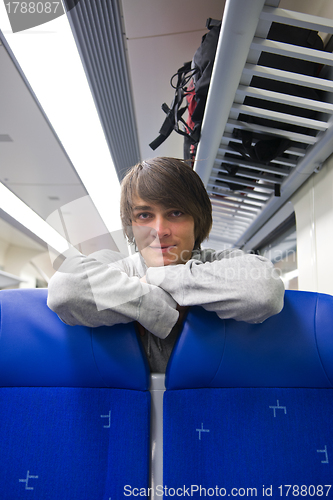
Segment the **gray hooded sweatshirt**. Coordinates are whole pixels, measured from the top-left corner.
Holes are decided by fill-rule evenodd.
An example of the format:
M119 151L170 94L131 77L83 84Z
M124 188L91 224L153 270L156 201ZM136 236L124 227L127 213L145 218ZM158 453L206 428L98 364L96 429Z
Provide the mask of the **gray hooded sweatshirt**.
M182 325L176 325L179 314L176 305L185 306L201 305L205 310L214 311L221 319L231 318L252 323L260 323L270 316L279 313L283 306L284 286L271 262L261 256L244 253L240 250L234 249L217 252L211 249L193 250L192 257L187 263L160 267L148 267L139 253L127 257L110 250L101 250L87 257L73 250L50 280L48 296L48 305L66 324L93 327L136 321L144 327L146 334L140 337L146 351L151 371L156 372L164 372L175 341ZM142 276L146 276L147 284L140 281Z

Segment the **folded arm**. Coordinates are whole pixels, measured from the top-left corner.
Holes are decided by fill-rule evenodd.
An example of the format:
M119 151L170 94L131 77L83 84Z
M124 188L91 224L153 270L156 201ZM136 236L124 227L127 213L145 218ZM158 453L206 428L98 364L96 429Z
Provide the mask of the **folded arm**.
M162 282L159 286L173 297L176 302L182 306L200 305L208 310L215 311L220 318L232 318L253 323L258 323L279 312L283 308L284 287L282 281L276 274L271 262L261 256L246 254L239 250L228 250L228 251L208 253L206 263L194 258L183 265L169 266L163 269L165 276ZM161 268L148 268L146 275L147 283L152 284L160 280Z
M156 285L141 282L139 276L129 276L125 271L126 266L119 260L108 264L92 256L87 257L80 254L76 254L65 261L49 282L48 305L60 318L64 322L70 325L82 325L93 327L138 321L148 330L161 338L165 338L170 332L178 318L177 304L171 295Z

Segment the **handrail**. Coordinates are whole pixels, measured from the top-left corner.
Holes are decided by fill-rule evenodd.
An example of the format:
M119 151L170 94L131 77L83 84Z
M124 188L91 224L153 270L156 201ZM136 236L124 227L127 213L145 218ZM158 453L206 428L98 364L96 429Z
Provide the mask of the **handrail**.
M265 0L227 0L223 17L220 35L215 59L202 127L201 138L198 147L194 169L201 178L205 186L207 186L212 168L216 157L222 135L226 125L235 94L248 54L249 48L255 34L259 19Z

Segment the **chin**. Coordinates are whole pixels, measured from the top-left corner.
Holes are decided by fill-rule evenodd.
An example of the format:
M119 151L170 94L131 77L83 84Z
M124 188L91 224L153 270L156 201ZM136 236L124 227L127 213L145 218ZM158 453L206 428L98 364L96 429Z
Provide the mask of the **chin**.
M163 256L162 254L158 255L154 255L146 254L149 252L143 252L142 255L148 267L158 267L175 265L183 263L185 263L180 260L179 256L174 254L168 255Z
M143 256L147 266L150 267L160 267L174 265L178 263L168 259L164 260L162 257L158 259L154 258L150 259Z
M152 258L149 258L149 256L142 255L146 263L147 267L160 267L165 265L162 257L158 258L156 258L156 256Z

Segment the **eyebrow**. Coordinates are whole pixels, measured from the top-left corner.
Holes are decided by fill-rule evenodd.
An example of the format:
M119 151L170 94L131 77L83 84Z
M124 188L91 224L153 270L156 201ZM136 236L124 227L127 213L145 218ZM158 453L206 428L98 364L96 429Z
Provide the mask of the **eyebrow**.
M133 211L142 210L152 210L152 207L148 205L143 205L139 206L132 207L134 208L132 209Z
M141 211L152 211L156 210L151 206L147 205L138 205L132 208L132 212ZM174 207L163 207L162 205L162 209L166 210L164 211L174 210L178 210L184 212L184 210L180 208Z

